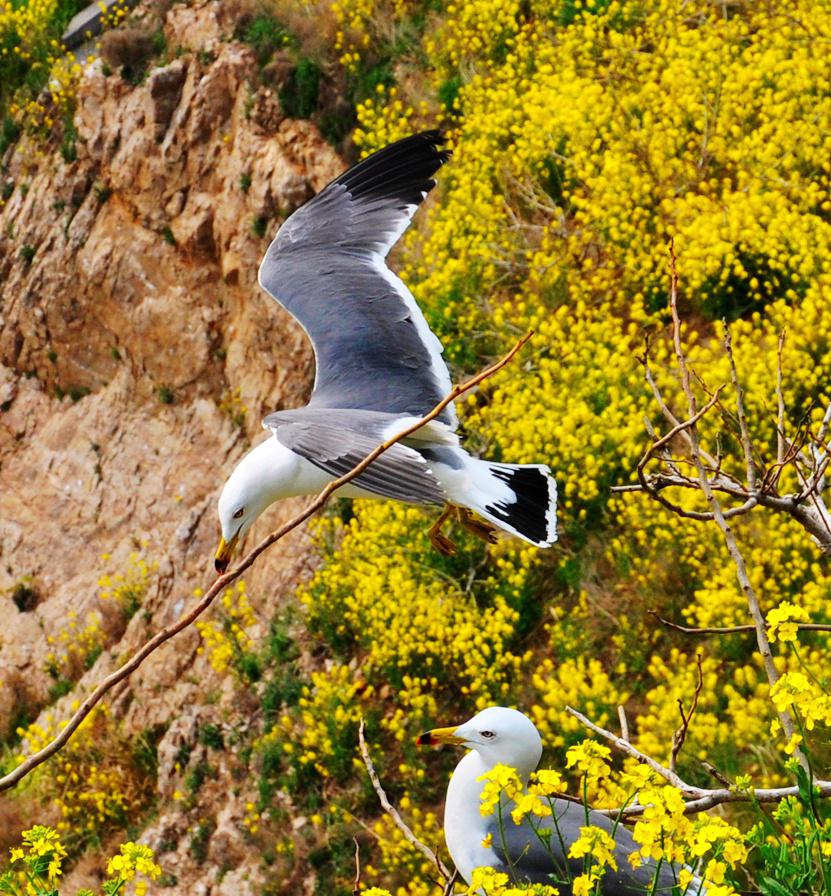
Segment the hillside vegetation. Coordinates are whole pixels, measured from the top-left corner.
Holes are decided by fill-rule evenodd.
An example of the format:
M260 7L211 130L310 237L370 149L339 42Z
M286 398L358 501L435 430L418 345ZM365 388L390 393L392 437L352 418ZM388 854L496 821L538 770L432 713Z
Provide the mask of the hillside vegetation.
M354 886L353 834L360 840L363 884L401 896L437 896L436 872L381 812L357 750L359 720L365 718L370 749L387 791L424 844L441 844L441 802L455 756L419 751L414 740L425 729L461 722L491 703L517 706L534 719L546 743L543 766L561 770L568 790L598 806L621 806L638 790L657 807L638 833L643 855L694 862L702 856L716 896L751 887L776 896L826 890L831 867L831 814L793 757L802 753L813 777L829 776L829 633L796 631L796 622L831 623L830 558L793 516L762 506L730 520L767 624L778 683L771 687L753 632L687 634L662 624L659 617L693 628L731 627L753 622L735 564L717 524L684 517L643 492L610 490L637 482L636 469L651 439L645 419L661 434L669 430L644 369L679 420L688 409L669 328L670 239L676 254L683 345L701 405L722 385L721 403L698 424L703 445L741 482L746 474L735 381L742 384L747 430L759 479L776 474L782 493L801 489L796 466L777 463L783 443L809 444L831 400L831 6L814 2L669 2L649 0L466 0L446 5L396 0L338 0L266 13L291 37L295 86L306 84L302 111L338 142L349 133L358 155L422 128L442 125L454 152L434 194L393 259L442 341L456 379L476 371L529 329L536 333L518 360L461 403L460 414L469 445L494 460L549 463L560 488L560 542L545 553L508 538L491 548L458 531L459 552L451 558L438 555L427 540L430 512L388 502L341 503L312 525L319 565L273 618L262 619L263 600L235 590L200 631L217 680L233 680L235 696L223 709L234 744L202 728L202 769L183 754L188 785L176 798L187 813L215 768L212 753L229 749L234 783L248 797L245 843L264 858L264 893L295 893L308 874L315 894L349 894ZM708 766L739 790L801 783L801 795L770 808L741 804L686 817L675 790L594 740L566 706L618 733L618 706L625 706L632 745L666 765L674 734L696 701L676 767L682 778L702 787L714 784ZM134 747L130 766L79 773L78 787L107 791L100 830L139 833L151 799L141 782L148 773ZM99 841L82 827L89 812L72 789L41 785L45 800L63 814L62 838L80 850ZM709 507L700 492L671 488L665 497L699 514ZM190 832L193 851L211 837L210 819ZM316 16L331 42L303 33L309 15ZM735 378L723 337L725 321L731 331ZM35 748L38 731L21 729L22 744ZM115 721L104 715L93 723L114 732ZM234 713L253 706L250 725ZM486 893L509 892L496 880ZM782 730L789 711L797 730Z

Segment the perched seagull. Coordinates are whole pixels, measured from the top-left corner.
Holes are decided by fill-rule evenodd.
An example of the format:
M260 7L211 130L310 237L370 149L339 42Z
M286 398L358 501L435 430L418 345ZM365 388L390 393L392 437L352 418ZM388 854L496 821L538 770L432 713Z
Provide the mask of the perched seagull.
M222 537L214 560L217 571L224 572L240 540L263 511L278 498L318 493L327 483L352 469L377 446L427 414L452 388L440 344L404 283L385 265L386 256L408 226L416 210L434 184L433 174L450 158L440 131L428 131L400 140L371 155L329 184L282 225L259 269L259 284L298 320L313 344L317 378L307 407L273 413L262 422L272 435L244 456L223 487L218 506ZM446 506L429 534L434 547L447 554L455 550L452 541L441 533L441 526L453 514L467 528L487 541L495 541L495 526L542 548L556 541L556 484L546 465L512 465L476 459L459 446L456 411L450 404L439 417L387 451L337 494L355 497L385 497L413 503Z
M537 766L542 753L542 741L534 723L518 710L491 706L459 726L430 730L416 740L421 745L453 744L466 747L469 751L457 765L449 783L445 807L444 830L448 850L461 877L470 885L474 869L485 866L507 874L514 883L545 883L557 886L561 896L571 895L570 880L583 873L583 859L566 858L570 847L579 837L581 827L592 825L614 834L617 870L608 869L602 878L600 892L605 896L642 896L646 893L670 894L677 881L678 867L661 864L656 889L651 889L657 866L649 858L635 870L627 857L638 848L629 830L619 824L616 829L609 818L572 801L561 799L552 800L557 823L550 818L534 818L534 825L544 837L550 833L549 845L545 846L526 816L518 826L509 815L512 807L503 805L501 830L497 810L485 817L480 813L483 776L498 764L514 768L524 785ZM695 877L687 890L689 894L705 893Z

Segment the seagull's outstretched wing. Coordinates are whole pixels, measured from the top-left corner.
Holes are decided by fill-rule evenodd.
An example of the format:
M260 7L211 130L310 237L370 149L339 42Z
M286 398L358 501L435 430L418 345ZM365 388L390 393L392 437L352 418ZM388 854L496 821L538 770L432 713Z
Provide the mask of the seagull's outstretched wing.
M338 477L350 471L383 441L383 436L373 427L367 427L365 421L366 412L347 410L331 410L331 422L324 421L322 413L311 413L306 409L273 413L265 418L264 425L272 431L279 442L334 477ZM354 484L374 494L407 502L419 503L444 504L446 497L427 461L417 450L397 442L389 448L355 479Z
M376 152L334 180L285 222L265 255L259 271L260 285L301 323L313 343L318 368L310 407L365 409L422 417L450 391L451 385L440 342L430 330L410 291L384 262L389 251L408 226L415 211L435 183L433 175L449 157L439 131L427 131L399 141ZM449 405L439 419L454 428L456 423L455 411Z
M557 824L550 818L536 820L533 826L527 817L520 825L515 825L509 816L503 822L501 831L496 816L487 824L487 831L491 836L491 847L496 857L495 868L507 874L515 882L561 883L560 892L564 892L562 884L583 873L583 859L567 858L571 845L579 839L580 829L588 824L601 828L611 834L614 829L616 869L607 869L602 879L600 891L605 896L640 896L651 891L656 870L658 874L656 893L668 896L677 882L675 867L664 862L659 868L648 858L636 870L627 859L638 847L629 830L622 825L614 826L610 818L590 810L587 821L585 808L579 804L564 800L553 800Z

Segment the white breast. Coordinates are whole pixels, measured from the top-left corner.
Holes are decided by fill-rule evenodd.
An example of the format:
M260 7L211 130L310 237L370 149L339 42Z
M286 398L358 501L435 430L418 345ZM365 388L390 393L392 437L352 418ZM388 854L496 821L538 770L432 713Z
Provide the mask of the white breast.
M452 776L448 787L444 823L446 844L451 857L462 878L469 884L474 868L499 864L496 855L490 847L481 846L486 834L487 818L483 818L479 810L480 798L485 782L475 780L488 770L478 753L472 750L461 760Z

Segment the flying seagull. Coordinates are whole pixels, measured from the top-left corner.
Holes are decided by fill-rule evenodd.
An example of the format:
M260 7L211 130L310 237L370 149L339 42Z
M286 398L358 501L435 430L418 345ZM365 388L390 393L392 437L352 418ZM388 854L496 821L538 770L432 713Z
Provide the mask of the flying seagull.
M501 825L496 810L484 817L480 811L483 776L499 764L513 768L524 784L536 768L542 753L542 741L536 728L529 718L515 709L491 706L459 726L430 730L416 740L421 745L455 744L470 750L458 763L448 786L444 822L445 839L452 859L462 878L470 885L474 869L485 866L506 874L515 883L547 883L558 887L560 896L571 895L570 880L583 873L583 859L568 858L569 847L580 837L580 829L588 825L599 827L614 836L617 870L607 869L601 881L600 893L604 896L642 896L646 893L670 894L678 881L678 867L664 863L658 867L650 858L634 870L627 857L639 848L630 832L620 824L616 829L609 818L578 803L563 799L552 800L556 825L551 818L534 818L534 825L541 832L536 834L526 816L518 826L511 817L512 806L503 804ZM686 891L691 894L704 893L699 880L695 877ZM658 875L656 888L652 889L656 868Z
M439 339L432 333L407 286L386 266L385 258L436 181L432 177L449 158L441 132L433 130L410 136L379 150L338 177L285 221L268 250L259 269L259 284L298 320L313 344L317 378L307 407L270 414L262 423L272 435L245 455L224 486L218 504L222 537L214 560L217 571L224 572L239 542L259 515L276 499L317 493L329 482L352 469L378 445L427 414L452 388ZM456 411L451 404L436 419L389 449L338 494L355 497L385 497L413 503L445 506L429 533L432 544L445 554L454 551L453 543L440 529L452 514L469 530L492 543L497 527L540 547L549 547L556 539L556 484L546 465L513 465L476 459L459 446Z

